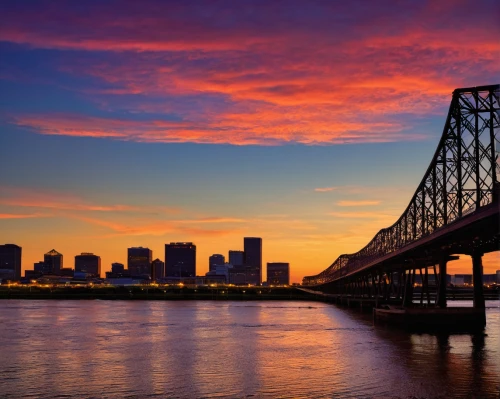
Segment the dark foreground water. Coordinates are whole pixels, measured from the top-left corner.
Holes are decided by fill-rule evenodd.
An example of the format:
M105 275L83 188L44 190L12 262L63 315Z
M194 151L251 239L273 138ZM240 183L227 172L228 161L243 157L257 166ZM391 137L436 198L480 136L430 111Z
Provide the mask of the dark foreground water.
M184 302L140 301L54 301L2 300L0 304L0 398L123 397L169 397L190 398L207 397L410 398L500 398L500 309L498 301L488 303L486 336L457 335L445 336L411 334L391 329L373 327L370 317L328 304L312 302L215 302L189 301Z

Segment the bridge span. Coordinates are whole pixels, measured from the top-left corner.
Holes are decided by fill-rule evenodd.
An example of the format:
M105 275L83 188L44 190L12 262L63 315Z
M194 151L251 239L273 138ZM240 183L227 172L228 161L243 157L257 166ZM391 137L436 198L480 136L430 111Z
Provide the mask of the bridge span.
M500 85L485 86L456 89L453 93L449 111L440 141L431 162L406 209L392 226L380 230L368 244L356 253L340 255L330 266L317 275L304 277L302 285L313 290L338 295L383 300L407 307L415 307L414 290L417 271L419 275L420 305L428 307L446 308L446 274L447 262L461 255L471 256L474 288L474 307L481 310L485 307L482 278L482 256L486 253L500 250ZM434 276L431 280L429 268Z

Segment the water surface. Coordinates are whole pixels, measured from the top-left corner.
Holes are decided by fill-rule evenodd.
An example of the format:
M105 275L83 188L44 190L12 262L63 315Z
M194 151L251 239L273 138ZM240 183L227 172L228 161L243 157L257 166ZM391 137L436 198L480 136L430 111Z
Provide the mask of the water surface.
M442 335L412 334L397 330L373 326L370 317L334 305L315 302L294 302L138 301L2 300L0 304L0 398L123 397L230 398L239 397L370 398L500 398L500 309L498 301L488 303L486 335Z

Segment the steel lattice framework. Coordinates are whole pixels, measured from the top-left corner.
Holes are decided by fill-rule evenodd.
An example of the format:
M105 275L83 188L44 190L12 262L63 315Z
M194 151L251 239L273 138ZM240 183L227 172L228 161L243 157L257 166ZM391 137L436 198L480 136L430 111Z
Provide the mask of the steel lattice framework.
M340 255L331 266L315 276L304 277L303 285L321 285L340 279L346 275L374 264L381 258L430 236L494 203L498 203L500 167L499 159L500 143L500 85L457 89L454 91L443 133L433 158L422 180L405 211L393 225L379 231L367 245L356 253Z

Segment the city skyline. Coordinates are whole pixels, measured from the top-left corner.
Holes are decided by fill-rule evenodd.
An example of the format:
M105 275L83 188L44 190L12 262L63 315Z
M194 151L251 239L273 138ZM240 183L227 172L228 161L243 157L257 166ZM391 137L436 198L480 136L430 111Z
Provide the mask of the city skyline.
M172 242L165 244L164 263L159 257L153 261L153 251L146 247L135 247L127 248L127 268L125 269L124 264L117 262L111 263L111 273L114 278L126 271L127 276L144 277L148 275L152 279L167 277L179 278L179 272L182 268L182 277L187 278L205 276L210 274L200 270L196 255L196 244L191 242ZM216 270L218 266L226 267L224 274L228 273L227 265L237 273L243 273L246 284L259 285L265 281L262 262L262 239L258 237L243 237L243 244L244 250L228 250L228 262L225 262L225 256L221 254L212 254L208 259L208 271L214 273L211 275L220 275ZM62 269L63 254L53 249L44 255L44 261L34 262L34 269L22 269L29 272L40 272L40 274L61 275L61 271L69 272L71 268ZM79 256L88 255L99 258L99 271L101 270L99 254L90 253L82 253L75 257L74 271L78 272L77 265ZM103 271L103 275L108 273L107 269ZM273 262L267 264L285 264ZM230 276L226 275L227 283Z
M3 2L0 8L5 20L0 29L0 108L0 242L23 246L23 271L33 266L48 249L55 247L69 258L84 250L100 254L104 273L113 262L128 263L124 248L142 245L161 255L165 243L177 241L198 243L197 262L202 273L211 254L240 247L240 236L259 236L266 242L262 263L286 261L292 263L291 283L326 269L339 255L359 251L381 229L393 224L405 209L432 157L442 132L452 91L456 88L498 83L500 46L495 34L500 32L493 1L485 0L449 8L445 2L403 4L362 2L355 8L333 2L272 4L254 2L242 8L228 2L193 7L165 2L124 3L118 11L109 3L86 1L86 18L80 18L81 9L67 2L58 6L30 2L23 8L13 1ZM449 264L449 272L470 273L472 260L465 256ZM493 273L500 262L499 251L483 258L485 273Z

